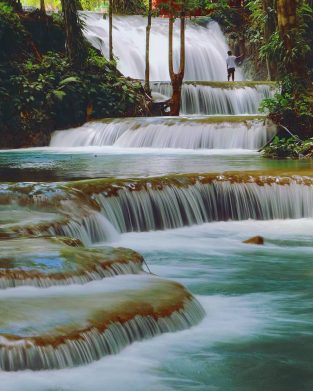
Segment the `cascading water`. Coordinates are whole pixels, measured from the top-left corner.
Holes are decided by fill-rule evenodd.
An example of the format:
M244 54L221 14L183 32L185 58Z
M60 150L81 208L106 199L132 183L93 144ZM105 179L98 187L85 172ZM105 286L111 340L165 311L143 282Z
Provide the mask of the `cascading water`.
M77 220L72 218L65 224L54 225L49 228L48 231L51 235L58 235L70 237L74 237L80 240L84 245L89 246L97 243L110 242L117 240L118 234L112 225L105 217L98 213L90 210L89 214L82 218Z
M306 389L310 381L310 361L298 347L307 344L309 355L312 337L310 313L311 297L313 190L312 166L307 162L270 163L251 151L249 161L240 150L241 169L251 170L251 159L258 160L261 168L305 167L301 178L298 171L275 172L276 178L267 172L171 175L183 171L179 165L174 169L168 163L174 154L190 165L186 172L199 172L199 166L193 171L190 156L197 155L206 169L216 172L234 169L234 159L223 151L223 166L213 167L205 152L185 151L155 152L164 176L142 178L151 175L144 162L152 151L144 151L143 158L135 163L144 167L134 174L129 156L136 156L137 150L123 154L128 170L110 156L110 147L100 151L110 162L115 171L100 169L100 175L109 179L44 184L40 183L0 184L0 360L1 384L7 391L66 389L70 391L102 390L105 383L110 389L128 390L199 389L259 389L259 378L266 389ZM182 112L195 117L132 119L118 119L89 123L80 128L56 132L50 144L59 151L59 147L112 146L122 148L182 148L186 149L231 148L258 149L275 134L275 127L261 117L238 117L247 114L257 114L261 99L271 96L274 90L270 84L258 83L198 83L194 81L183 85ZM228 48L217 23L210 23L204 28L188 22L187 35L187 80L225 80L225 54ZM146 19L141 17L114 17L114 47L120 69L127 75L142 79L144 71L144 32ZM151 55L152 79L165 81L152 84L155 96L166 100L170 95L167 66L167 20L154 19ZM103 242L114 241L144 251L152 270L172 279L179 279L200 295L200 303L179 284L159 279L144 272L140 255L125 249L103 249ZM87 14L86 37L107 56L108 22L95 14ZM84 178L96 177L89 168L98 158L94 147L85 162L78 150L62 151L77 172L76 179L85 170ZM190 331L135 345L120 356L90 364L108 354L118 354L127 344L198 325L205 315L202 305L208 311L207 321ZM259 248L241 242L255 234L264 235L266 246ZM59 369L58 373L25 371L14 373L24 369L39 370ZM207 114L236 115L236 117L199 117ZM15 156L13 167L28 166ZM91 363L84 368L65 370L61 369ZM56 151L44 149L43 154L55 156ZM277 358L267 362L273 350ZM138 175L137 179L118 179ZM243 77L238 69L237 80ZM285 386L276 379L285 379ZM97 248L84 248L83 244Z
M186 67L185 80L227 80L225 59L229 50L224 35L216 22L209 22L205 28L188 20L186 35ZM143 80L145 69L145 27L147 22L146 18L139 16L114 16L113 38L114 42L114 53L118 60L118 68L124 75ZM150 57L151 71L151 80L169 80L168 63L168 20L160 18L153 18L152 24ZM108 19L103 19L103 15L84 12L82 16L85 22L85 36L93 46L100 50L108 58ZM179 52L177 43L179 39L178 21L175 30L175 48L174 58L177 67L179 62ZM236 75L237 80L244 79L239 68Z
M105 284L94 282L90 290L82 292L81 287L70 286L66 287L55 287L44 290L39 297L36 288L19 288L13 296L2 294L0 301L0 369L5 371L57 369L87 364L109 354L116 354L132 342L146 339L165 333L183 330L196 324L204 317L204 311L198 302L179 284L162 280L151 276L124 276L112 278ZM24 320L16 327L16 318ZM118 285L115 280L119 279L122 284Z
M267 84L245 85L245 83L233 85L229 83L219 83L218 87L211 83L203 84L195 82L193 83L184 83L182 91L181 114L204 115L232 115L255 114L259 113L259 107L263 99L273 97L275 90L272 85ZM172 93L172 88L170 83L160 82L153 82L151 87L155 101L164 101L170 98Z
M259 118L245 118L221 118L154 118L118 119L101 122L87 123L83 127L64 131L58 131L53 134L50 144L51 147L107 146L112 146L126 148L171 148L194 149L247 149L254 150L260 148L276 134L276 127L269 121Z
M313 191L312 182L302 182L292 178L276 182L271 178L262 177L246 179L234 176L220 176L213 177L204 175L194 176L185 176L175 177L171 179L163 178L166 183L162 183L162 178L153 178L137 182L133 184L119 184L113 189L103 183L103 192L98 191L91 196L101 208L103 215L121 232L146 231L170 229L213 221L241 220L254 219L260 220L283 219L295 219L307 217L313 217ZM90 190L92 194L92 184Z

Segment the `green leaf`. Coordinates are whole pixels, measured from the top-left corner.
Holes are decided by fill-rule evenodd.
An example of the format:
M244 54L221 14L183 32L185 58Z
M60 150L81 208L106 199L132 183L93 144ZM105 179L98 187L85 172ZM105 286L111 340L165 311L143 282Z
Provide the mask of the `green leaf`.
M67 94L63 91L61 90L53 90L52 93L55 97L56 98L61 101L63 100L63 99L66 95Z
M59 83L60 86L65 85L69 83L79 83L80 81L80 79L78 77L72 76L70 77L69 77L63 80Z

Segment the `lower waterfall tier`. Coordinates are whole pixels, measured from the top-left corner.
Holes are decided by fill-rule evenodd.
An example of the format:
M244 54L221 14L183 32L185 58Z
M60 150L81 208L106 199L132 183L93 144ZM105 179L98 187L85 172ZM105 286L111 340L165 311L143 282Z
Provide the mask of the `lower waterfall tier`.
M2 294L0 298L0 368L5 371L57 369L87 364L109 354L115 354L131 343L166 333L186 329L198 323L204 317L204 311L198 302L179 284L162 280L151 276L123 276L105 280L105 285L98 282L91 283L83 290L79 287L56 287L42 290L38 298L38 288L20 288L13 293Z

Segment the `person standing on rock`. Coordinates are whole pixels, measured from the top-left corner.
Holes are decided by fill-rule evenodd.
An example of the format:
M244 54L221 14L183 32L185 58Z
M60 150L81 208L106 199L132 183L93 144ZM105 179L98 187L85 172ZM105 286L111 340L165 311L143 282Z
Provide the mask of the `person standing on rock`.
M228 56L226 60L228 77L228 81L230 81L230 77L232 77L232 80L234 83L235 79L236 61L238 59L244 56L242 55L237 57L233 55L232 56L232 51L228 51Z

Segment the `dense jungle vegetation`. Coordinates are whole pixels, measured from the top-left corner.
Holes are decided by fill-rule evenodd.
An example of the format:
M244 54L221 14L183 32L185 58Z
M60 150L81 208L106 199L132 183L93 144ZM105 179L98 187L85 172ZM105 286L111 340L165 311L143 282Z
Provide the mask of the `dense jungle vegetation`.
M16 147L48 145L51 131L78 125L83 123L87 120L106 117L143 115L145 108L145 98L140 84L127 79L117 71L115 61L107 60L93 49L82 36L77 40L79 44L76 49L78 55L77 59L65 50L66 32L63 19L58 15L49 16L39 11L35 11L31 13L15 12L12 6L0 0L0 122L1 126L0 135L0 146L5 147Z

